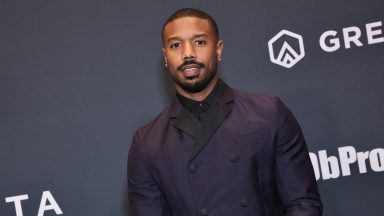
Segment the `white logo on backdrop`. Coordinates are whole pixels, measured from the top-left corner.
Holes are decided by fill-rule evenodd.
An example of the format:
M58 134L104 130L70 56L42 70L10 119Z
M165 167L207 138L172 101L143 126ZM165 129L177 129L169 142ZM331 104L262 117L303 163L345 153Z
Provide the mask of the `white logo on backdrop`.
M323 179L321 180L336 179L343 176L350 176L352 173L351 167L356 167L359 169L353 169L360 174L366 173L370 171L377 172L384 172L384 148L376 148L369 151L359 152L352 146L338 147L338 155L333 155L329 156L326 150L321 150L316 153L309 152L310 157L313 167L316 178L316 180Z
M63 213L61 209L56 201L50 191L44 191L42 194L37 216L44 216L45 212L48 211L54 210L57 216L58 215L62 215ZM22 194L24 195L20 195L8 197L5 198L5 202L8 203L13 203L14 205L16 216L23 216L22 203L22 201L28 200L30 195L26 194Z
M286 30L282 30L276 35L271 39L269 40L268 45L270 58L271 62L287 68L291 68L293 66L302 59L305 55L303 40L302 36L292 32ZM299 52L296 52L294 48L286 41L285 40L277 55L274 51L276 47L276 42L277 42L285 35L290 37L297 41L297 44Z
M337 51L340 47L344 46L345 50L351 48L352 46L359 47L363 46L364 40L370 45L378 43L384 43L384 37L382 29L382 21L378 21L376 22L368 23L365 25L365 29L354 26L347 27L342 29L340 33L334 30L330 30L326 31L321 35L319 40L320 46L324 51L328 52L332 52ZM363 34L366 38L363 39ZM338 36L339 33L342 36ZM364 32L364 34L361 33Z

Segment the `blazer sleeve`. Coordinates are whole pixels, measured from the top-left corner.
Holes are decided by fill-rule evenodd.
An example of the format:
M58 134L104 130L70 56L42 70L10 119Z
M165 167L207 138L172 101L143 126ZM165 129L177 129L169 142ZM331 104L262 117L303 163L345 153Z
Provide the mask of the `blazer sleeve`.
M167 203L161 190L159 186L152 176L143 158L138 132L136 132L129 151L128 158L127 173L128 171L128 187L129 209L130 215L135 216L166 216L170 215Z
M283 203L283 210L286 216L318 216L322 215L322 205L313 169L304 137L299 125L294 117L287 107L282 103L280 99L276 97L274 101L275 102L276 122L275 149L276 171L277 186L280 197Z

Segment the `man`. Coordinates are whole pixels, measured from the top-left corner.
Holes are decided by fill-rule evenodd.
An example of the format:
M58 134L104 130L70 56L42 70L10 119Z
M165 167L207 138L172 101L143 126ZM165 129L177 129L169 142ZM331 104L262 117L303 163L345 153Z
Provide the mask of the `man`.
M322 214L322 206L304 138L298 124L290 112L277 97L253 94L231 88L218 77L217 68L223 48L223 41L219 39L219 32L215 21L205 12L188 8L177 11L167 20L162 29L163 51L165 62L170 75L175 82L176 96L171 105L165 108L160 115L136 132L129 152L128 167L128 187L131 216L138 216L247 216L276 216L280 215L301 216L316 216Z

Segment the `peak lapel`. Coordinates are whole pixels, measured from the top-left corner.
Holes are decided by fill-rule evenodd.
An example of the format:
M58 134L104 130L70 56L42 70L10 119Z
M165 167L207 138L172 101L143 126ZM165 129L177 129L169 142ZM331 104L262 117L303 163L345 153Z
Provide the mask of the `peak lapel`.
M183 131L187 133L196 139L198 136L199 132L201 129L201 125L199 121L185 108L182 108L178 116L172 120L173 125Z
M207 120L203 125L200 132L193 149L190 159L191 160L201 151L209 139L214 133L215 131L230 112L231 108L228 104L216 102L213 107L212 106L208 112L215 112L212 116L212 118L207 119Z

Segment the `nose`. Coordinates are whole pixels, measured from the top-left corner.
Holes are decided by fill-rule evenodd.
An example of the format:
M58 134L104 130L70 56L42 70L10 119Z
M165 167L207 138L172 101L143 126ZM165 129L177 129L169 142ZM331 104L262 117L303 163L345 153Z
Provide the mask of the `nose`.
M183 54L183 60L192 59L196 58L195 57L195 52L194 48L192 44L187 43L187 44L184 45Z

